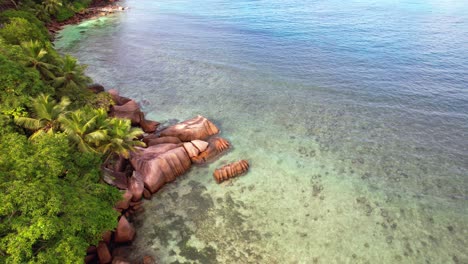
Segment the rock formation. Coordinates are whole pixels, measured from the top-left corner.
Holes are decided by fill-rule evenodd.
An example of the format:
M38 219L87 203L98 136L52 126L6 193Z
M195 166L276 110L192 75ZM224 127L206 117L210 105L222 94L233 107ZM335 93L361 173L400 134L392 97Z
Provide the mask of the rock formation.
M134 238L135 234L135 230L132 224L130 224L125 216L121 216L120 220L119 220L117 228L115 234L115 242L120 243L124 243L131 242Z
M240 175L245 172L249 169L249 165L248 161L244 160L241 160L224 166L215 170L213 174L214 177L218 183L237 176Z
M191 165L191 161L187 153L183 147L179 147L175 144L160 144L146 148L138 148L138 151L134 152L130 160L132 165L138 173L140 173L143 177L144 186L152 193L156 192L161 186L167 182L173 181L176 177L181 175L189 169Z
M131 201L137 201L141 200L143 194L144 188L143 176L139 173L136 171L134 171L132 176L129 179L128 184L128 188L132 195Z
M130 119L133 125L139 125L141 120L141 113L139 105L133 100L131 100L122 105L115 105L111 107L110 115L114 117L128 119Z
M168 136L172 136L177 137L182 141L186 142L198 139L202 140L207 138L215 134L219 133L219 129L210 121L204 117L199 115L199 116L193 118L182 122L164 129L161 133L162 137Z
M202 164L211 161L225 151L230 148L230 143L225 139L218 137L213 137L215 138L210 138L208 141L208 146L204 149L206 150L201 151L199 155L191 158L192 162L198 164Z

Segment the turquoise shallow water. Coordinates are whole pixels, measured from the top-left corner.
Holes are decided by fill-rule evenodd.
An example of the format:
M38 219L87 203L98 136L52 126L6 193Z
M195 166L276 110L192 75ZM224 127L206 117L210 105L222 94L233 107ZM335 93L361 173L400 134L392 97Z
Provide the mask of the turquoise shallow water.
M97 81L141 102L149 117L168 124L201 114L213 120L235 147L215 163L203 167L195 167L185 176L166 186L145 204L146 212L137 219L138 235L132 246L130 258L137 259L146 254L154 255L162 263L468 263L468 51L468 4L464 1L399 1L371 0L337 1L165 1L130 0L122 3L131 7L128 12L65 28L55 43L60 50L77 56L81 62L89 65L89 74ZM249 159L253 167L247 175L217 186L212 177L213 168L242 158Z

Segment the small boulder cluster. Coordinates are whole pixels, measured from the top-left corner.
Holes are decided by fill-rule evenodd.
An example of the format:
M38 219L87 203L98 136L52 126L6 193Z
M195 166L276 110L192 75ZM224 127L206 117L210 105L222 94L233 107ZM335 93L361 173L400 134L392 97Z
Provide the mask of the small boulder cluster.
M193 118L160 130L158 122L146 119L138 104L132 99L120 96L116 90L108 90L115 104L110 109L110 116L131 119L132 125L141 127L145 133L141 140L146 143L146 147L136 147L128 159L121 157L102 166L104 181L122 190L122 200L115 205L115 210L121 213L116 230L106 232L97 246L89 246L84 263L107 263L120 264L131 263L125 260L125 254L123 248L133 241L135 234L135 229L131 222L133 215L143 211L142 198L148 199L165 184L174 180L189 170L192 164L203 164L214 160L230 148L230 144L227 140L217 136L219 129L209 120L202 116L197 116ZM214 176L218 183L222 181L245 172L249 166L247 161L241 161L224 167L215 171ZM147 256L139 263L156 263L152 257Z

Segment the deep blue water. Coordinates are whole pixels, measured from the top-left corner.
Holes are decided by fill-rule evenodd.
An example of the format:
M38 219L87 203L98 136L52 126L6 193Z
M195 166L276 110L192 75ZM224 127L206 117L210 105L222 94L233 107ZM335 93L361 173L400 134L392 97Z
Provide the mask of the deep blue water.
M468 263L468 48L468 2L461 0L443 1L425 0L295 1L211 1L127 0L121 4L131 6L128 12L64 29L56 44L61 51L71 53L89 66L89 74L98 82L140 101L150 117L168 123L201 114L213 119L234 146L234 150L217 162L206 167L195 168L175 183L167 186L145 205L147 212L138 219L139 236L132 247L135 260L145 254L153 254L163 263L349 263ZM214 184L211 174L216 166L245 157L253 164L249 174L225 185Z

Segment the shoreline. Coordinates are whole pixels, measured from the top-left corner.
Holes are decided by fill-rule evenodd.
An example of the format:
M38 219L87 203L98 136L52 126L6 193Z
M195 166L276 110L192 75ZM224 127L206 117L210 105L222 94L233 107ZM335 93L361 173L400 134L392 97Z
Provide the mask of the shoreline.
M117 229L105 231L97 245L90 245L86 251L84 263L133 263L128 260L129 256L128 247L133 241L136 235L136 230L133 224L134 216L144 211L143 204L144 200L148 200L166 184L172 182L190 170L193 164L207 164L219 158L229 150L231 145L227 140L219 136L220 131L213 122L200 115L168 127L159 128L160 123L155 121L147 120L138 103L132 99L120 96L118 91L114 89L105 91L103 86L95 85L88 88L96 94L101 93L108 93L115 104L110 107L109 116L132 120L132 126L141 128L145 133L140 140L145 143L147 147L138 147L130 153L129 158L117 157L101 164L102 178L105 183L119 189L122 194L122 199L113 207L119 213ZM242 163L242 168L236 168L236 162L230 170L223 174L224 181L247 172L248 166ZM156 264L157 256L145 255L141 261L145 264ZM220 183L219 176L214 172L214 179ZM226 170L226 166L220 169Z
M124 7L117 4L111 3L109 4L99 0L97 1L93 1L88 8L85 9L80 12L75 13L74 16L64 21L60 22L53 20L45 24L45 26L49 32L53 39L58 31L62 30L64 26L69 25L73 25L78 24L84 21L97 18L118 12L122 12L123 11L128 10L128 7Z

